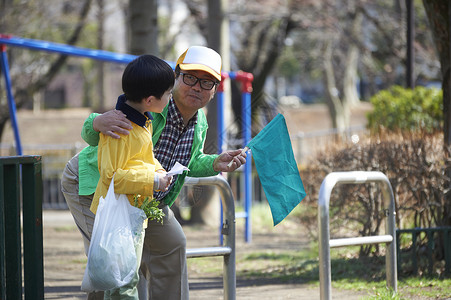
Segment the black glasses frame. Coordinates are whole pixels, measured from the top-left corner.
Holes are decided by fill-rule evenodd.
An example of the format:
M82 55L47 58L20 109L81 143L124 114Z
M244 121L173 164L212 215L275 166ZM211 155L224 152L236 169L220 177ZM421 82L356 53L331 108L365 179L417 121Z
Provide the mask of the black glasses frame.
M207 79L201 79L194 75L181 72L178 74L182 75L182 79L185 84L189 86L195 86L197 83L198 82L200 83L200 87L205 90L210 90L212 89L220 83L218 82ZM186 81L186 76L190 76L196 79L195 80L192 84ZM213 83L213 84L211 87L207 86L210 84ZM207 85L206 87L205 84L207 84Z

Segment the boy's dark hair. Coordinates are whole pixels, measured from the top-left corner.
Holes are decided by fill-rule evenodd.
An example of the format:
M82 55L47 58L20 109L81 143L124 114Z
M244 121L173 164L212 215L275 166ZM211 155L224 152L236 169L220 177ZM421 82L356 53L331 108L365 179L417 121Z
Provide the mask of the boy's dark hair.
M175 78L173 70L164 60L152 55L141 55L129 63L124 70L122 77L122 88L127 100L135 102L138 102L147 97L152 96L160 99L166 91L173 87Z

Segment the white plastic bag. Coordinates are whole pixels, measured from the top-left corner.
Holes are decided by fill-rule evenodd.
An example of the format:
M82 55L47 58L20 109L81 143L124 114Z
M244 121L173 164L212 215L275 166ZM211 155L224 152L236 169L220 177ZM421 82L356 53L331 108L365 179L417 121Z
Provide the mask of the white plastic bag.
M82 290L87 292L96 291L103 291L123 286L129 283L138 269L139 262L136 253L136 249L142 249L143 237L144 234L143 223L146 218L145 213L141 209L131 206L125 194L114 194L114 175L105 198L100 197L93 228L89 251L87 264L81 287Z

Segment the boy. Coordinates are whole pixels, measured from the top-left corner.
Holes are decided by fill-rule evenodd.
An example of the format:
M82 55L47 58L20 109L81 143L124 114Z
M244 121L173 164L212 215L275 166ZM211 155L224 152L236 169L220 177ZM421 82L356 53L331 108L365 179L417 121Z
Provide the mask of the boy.
M96 213L100 196L105 197L114 174L114 184L115 192L119 194L126 194L131 204L134 205L134 196L139 195L137 205L141 205L145 197L153 198L154 191L166 190L171 182L173 176L167 176L166 172L154 156L152 140L152 118L149 112L161 113L171 98L171 91L174 84L174 74L172 69L166 62L152 55L142 55L128 64L122 76L122 87L126 99L120 98L117 103L116 109L122 111L131 122L133 128L129 133L117 140L101 133L98 148L98 164L100 176L91 206L91 212ZM139 299L136 286L138 282L138 273L128 285L104 292L105 299L115 298L126 299ZM143 250L138 248L137 253Z

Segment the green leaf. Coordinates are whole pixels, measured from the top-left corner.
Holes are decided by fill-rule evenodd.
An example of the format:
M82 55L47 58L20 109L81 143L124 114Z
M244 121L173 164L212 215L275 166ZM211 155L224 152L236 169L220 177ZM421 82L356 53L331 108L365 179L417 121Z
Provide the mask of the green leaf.
M155 220L161 223L163 223L163 218L165 215L163 211L158 206L160 202L154 199L147 196L144 200L142 204L139 206L138 202L138 198L142 197L140 196L142 195L134 195L134 206L139 208L143 210L149 220Z

